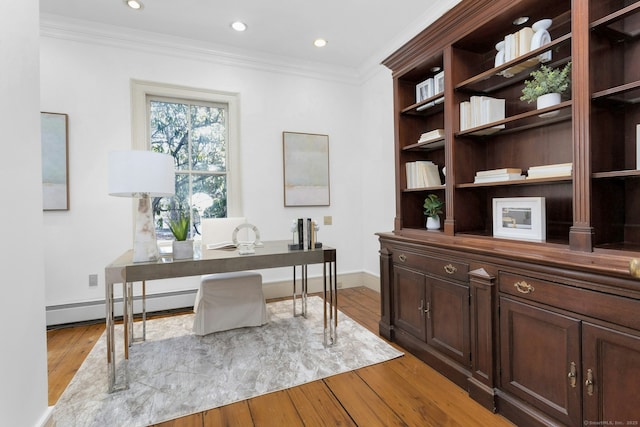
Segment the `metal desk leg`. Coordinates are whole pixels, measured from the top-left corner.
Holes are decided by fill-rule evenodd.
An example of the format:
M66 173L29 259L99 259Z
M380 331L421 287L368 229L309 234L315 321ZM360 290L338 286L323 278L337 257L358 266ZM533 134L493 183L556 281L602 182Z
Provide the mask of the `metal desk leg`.
M331 261L323 263L324 296L324 346L334 345L337 341L337 324L338 320L337 297L337 273L335 263L335 261ZM327 263L329 267L328 282L327 279ZM328 297L327 294L327 283L329 286Z
M302 316L307 319L307 304L308 282L308 271L307 266L306 264L302 266Z
M297 289L296 266L293 266L293 313L294 317L301 316L307 319L307 302L308 280L308 270L307 265L301 265L301 292L299 297L301 309L298 315L297 308L297 297L298 299Z
M106 294L105 302L106 312L106 330L107 352L108 378L108 392L114 391L115 381L115 352L114 329L114 310L113 287L113 283L107 283L105 284Z
M141 288L142 292L142 337L135 337L133 325L134 325L134 316L133 305L134 301L133 290L133 284L131 284L131 291L129 296L130 302L130 333L130 344L134 342L146 341L146 281L143 280Z

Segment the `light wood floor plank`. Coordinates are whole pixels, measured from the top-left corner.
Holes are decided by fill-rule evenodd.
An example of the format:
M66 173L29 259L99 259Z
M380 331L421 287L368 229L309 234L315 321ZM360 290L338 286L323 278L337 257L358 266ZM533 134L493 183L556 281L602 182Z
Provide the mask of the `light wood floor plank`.
M327 378L324 381L348 413L358 426L377 427L405 426L407 425L356 373L354 371Z
M305 426L356 426L339 402L327 387L325 383L319 380L301 386L288 389L287 391L301 418Z
M247 400L243 401L210 410L204 412L204 427L239 427L254 426L253 421Z
M303 427L304 425L298 413L286 391L283 390L253 398L248 400L249 406L253 420L254 426L259 427L283 426L292 427L298 426Z

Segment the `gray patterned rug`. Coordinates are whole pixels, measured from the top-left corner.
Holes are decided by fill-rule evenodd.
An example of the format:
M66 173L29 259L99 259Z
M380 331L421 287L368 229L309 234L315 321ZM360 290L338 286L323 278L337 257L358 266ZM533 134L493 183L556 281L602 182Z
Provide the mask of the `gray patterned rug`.
M323 347L323 300L317 296L308 299L308 318L292 317L292 301L284 301L267 304L269 323L261 327L237 329L198 337L191 333L193 314L147 321L147 341L133 344L129 352L130 389L107 394L106 338L104 334L98 341L57 403L53 412L57 427L78 426L144 426L157 423L291 387L399 357L401 353L342 313L338 314L337 343L331 347ZM116 347L121 347L122 327L116 327Z

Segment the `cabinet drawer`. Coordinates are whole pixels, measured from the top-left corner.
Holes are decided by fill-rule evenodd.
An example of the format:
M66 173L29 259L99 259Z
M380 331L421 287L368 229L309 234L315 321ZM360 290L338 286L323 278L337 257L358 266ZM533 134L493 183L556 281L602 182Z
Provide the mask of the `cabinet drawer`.
M636 329L640 329L640 318L637 314L638 300L612 295L535 278L525 275L501 271L498 275L499 279L499 292L508 294L562 309Z
M468 274L469 268L468 264L463 263L450 260L436 258L410 252L399 250L393 251L393 262L394 264L416 269L426 274L436 275L442 277L461 281L468 282Z
M552 305L557 305L553 303L563 299L574 298L577 296L572 294L574 289L563 285L519 274L509 273L501 271L499 274L499 288L500 292L509 294L535 301Z

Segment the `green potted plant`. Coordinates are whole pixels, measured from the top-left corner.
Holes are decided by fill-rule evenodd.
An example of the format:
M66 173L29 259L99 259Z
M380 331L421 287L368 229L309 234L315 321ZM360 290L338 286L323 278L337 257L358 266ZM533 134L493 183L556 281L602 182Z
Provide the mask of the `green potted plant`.
M520 100L530 103L536 101L538 109L544 108L561 103L561 96L569 90L571 81L571 61L561 68L553 68L543 65L538 69L533 71L530 75L531 79L525 80Z
M440 219L439 215L443 213L442 208L444 206L444 202L435 194L429 194L424 201L424 213L427 217L426 228L430 230L435 229L440 229Z
M193 258L193 240L188 240L190 227L190 216L189 211L179 210L175 212L175 216L170 216L168 220L168 224L171 231L175 238L175 240L172 244L173 250L173 259L188 259Z

